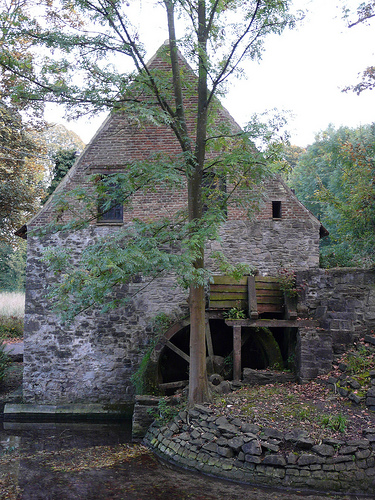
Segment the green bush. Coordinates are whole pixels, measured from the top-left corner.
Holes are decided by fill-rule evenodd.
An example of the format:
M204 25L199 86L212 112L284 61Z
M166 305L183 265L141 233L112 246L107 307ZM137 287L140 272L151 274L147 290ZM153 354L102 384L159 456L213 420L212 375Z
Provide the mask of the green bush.
M158 422L164 424L174 419L178 414L180 407L178 406L171 406L169 398L164 397L159 400L157 408L150 408L146 411Z
M340 413L341 414L335 415L323 415L321 418L321 423L323 427L326 427L334 431L338 431L342 433L346 432L348 420L345 416Z
M136 394L152 394L156 395L160 394L157 382L155 368L151 362L151 355L162 334L167 330L172 323L171 319L166 313L160 313L152 319L153 337L149 340L149 344L141 360L137 370L131 377L131 381L134 385Z
M352 250L345 245L329 245L321 248L320 259L320 267L327 269L331 268L340 267L354 267L359 264L355 260Z
M14 316L0 316L0 339L9 339L18 338L23 336L24 323L23 318Z
M9 356L6 353L4 349L4 344L2 343L0 343L0 383L5 376L6 370L10 362Z
M374 367L374 359L372 355L372 351L361 345L357 347L357 351L352 351L347 354L344 360L348 367L348 371L352 374L359 374L368 371L372 370Z

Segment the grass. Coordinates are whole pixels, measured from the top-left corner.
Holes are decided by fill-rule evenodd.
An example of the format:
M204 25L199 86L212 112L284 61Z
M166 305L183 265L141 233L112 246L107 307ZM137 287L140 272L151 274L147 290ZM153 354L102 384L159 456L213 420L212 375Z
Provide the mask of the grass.
M0 293L0 339L11 339L23 337L23 322L25 303L25 297L24 293L10 292L9 293Z
M6 316L23 317L24 313L25 305L25 294L20 292L4 292L0 294L0 316Z

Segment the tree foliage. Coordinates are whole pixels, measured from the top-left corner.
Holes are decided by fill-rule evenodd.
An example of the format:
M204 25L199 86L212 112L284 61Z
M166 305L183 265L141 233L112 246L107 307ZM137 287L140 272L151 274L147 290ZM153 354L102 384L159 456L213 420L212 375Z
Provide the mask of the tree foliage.
M347 21L348 27L352 28L360 24L366 24L375 17L375 0L369 0L360 3L354 13L346 4L343 8L344 17ZM362 72L361 79L357 84L346 87L343 91L354 91L358 95L366 90L373 90L375 87L375 66L370 65Z
M114 285L127 283L138 273L154 278L172 270L178 275L180 283L190 287L190 317L191 321L189 398L192 403L208 399L205 371L205 306L204 287L208 276L204 263L204 250L207 240L217 238L220 225L224 222L225 206L229 199L250 208L253 201L236 195L237 190L247 190L263 177L265 171L278 152L275 136L255 121L242 133L215 120L218 103L215 97L223 94L230 78L241 73L241 64L245 58L260 60L266 35L281 34L286 27L293 27L297 18L290 13L290 0L164 0L161 4L164 8L169 44L165 51L169 60L171 71L167 73L147 66L145 48L132 21L132 3L121 0L75 0L69 1L50 0L42 3L48 24L46 28L41 24L40 8L36 11L37 17L21 17L7 31L7 45L0 53L0 64L5 72L24 83L8 89L11 98L18 102L50 102L65 103L71 115L93 113L107 107L113 112L125 112L134 122L168 127L173 131L182 153L173 159L158 154L144 162L132 162L124 173L108 176L107 181L96 183L96 191L108 208L114 202L130 203L134 192L140 189L153 189L155 185L165 184L176 189L187 184L187 212L174 214L171 218L144 223L137 221L130 227L126 226L110 241L99 240L82 253L82 266L60 274L59 300L65 312L72 314L75 307L88 307L94 302L105 302L107 307L116 306L117 300L111 290ZM80 216L59 226L59 230L86 227L89 217L96 217L92 204L92 194L79 189L60 200L60 214L69 208L69 196L78 197L82 205ZM223 178L230 187L222 197L215 196L205 182L208 172L212 179ZM60 249L49 254L56 272L62 271L69 262L68 256ZM21 37L28 42L33 55L32 61L12 55ZM191 79L182 66L179 51L183 52L198 76ZM253 141L259 137L265 138L266 148L256 150ZM179 39L175 34L179 28L183 34ZM43 48L43 60L37 59ZM111 189L115 181L120 188Z
M0 104L0 240L11 242L15 231L21 227L38 209L44 190L43 176L44 172L41 160L42 151L31 137L23 123L20 115L15 108Z
M47 190L48 197L53 193L60 182L65 176L69 170L73 165L77 158L77 151L74 149L61 149L53 154L52 160L53 164L52 171L52 179L50 184Z
M347 21L349 29L361 23L366 23L375 16L375 0L368 0L360 3L357 7L354 12L346 3L343 8L344 17Z
M342 265L372 265L375 259L375 239L374 235L375 213L374 159L375 151L375 125L369 125L355 129L343 127L336 130L333 126L317 135L315 142L307 148L306 153L301 155L291 177L291 183L301 201L317 216L330 232L330 237L323 245L323 261L327 266Z
M10 292L24 291L26 259L26 241L22 240L16 248L4 242L0 242L0 290Z

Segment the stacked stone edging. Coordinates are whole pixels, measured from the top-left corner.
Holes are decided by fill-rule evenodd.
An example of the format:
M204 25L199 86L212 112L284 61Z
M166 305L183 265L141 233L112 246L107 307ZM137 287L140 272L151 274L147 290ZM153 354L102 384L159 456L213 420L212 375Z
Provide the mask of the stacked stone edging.
M327 438L320 443L315 443L304 431L295 429L287 433L274 428L264 428L244 422L237 418L225 418L207 406L197 405L188 411L180 411L173 421L163 426L155 422L150 427L143 441L161 457L183 467L227 479L277 487L290 487L329 491L342 491L346 493L358 493L373 492L375 487L375 428L363 430L363 439L347 441Z

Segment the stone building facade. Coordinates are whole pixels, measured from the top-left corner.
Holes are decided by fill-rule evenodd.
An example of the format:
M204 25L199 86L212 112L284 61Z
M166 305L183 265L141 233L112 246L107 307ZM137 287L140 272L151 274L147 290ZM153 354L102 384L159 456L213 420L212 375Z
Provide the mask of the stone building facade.
M187 292L177 287L173 275L155 280L146 288L144 279L118 288L117 295L138 293L125 306L104 314L93 308L78 316L72 324L63 326L46 297L47 285L55 279L43 261L43 253L46 247L62 246L70 249L71 260L77 259L85 246L97 236L110 237L135 218L144 219L179 210L185 206L186 194L184 188L172 193L161 185L151 192L140 191L134 197L132 208L124 212L121 221L93 221L87 229L41 237L32 234L32 230L46 225L51 219L53 212L53 200L48 202L28 225L28 242L24 352L24 402L59 404L85 402L117 403L134 400L134 388L131 379L153 337L152 320L161 313L165 313L173 324L188 316ZM234 207L228 206L227 219L221 230L221 240L208 243L207 254L208 266L212 265L209 254L220 248L232 263L245 262L264 275L274 275L281 264L308 273L319 268L319 239L324 231L320 223L299 201L279 177L272 177L263 182L261 200L258 211L251 221L245 214ZM111 113L55 192L62 193L78 186L90 186L89 178L92 173L103 174L122 171L130 161L144 160L155 152L172 156L179 153L179 146L171 131L166 127L151 125L140 127L121 113ZM334 328L328 329L327 352L309 361L301 335L297 341L301 378L307 379L326 369L332 357L332 338ZM231 334L216 316L212 320L219 341ZM218 107L218 118L234 129L238 127L224 108ZM164 57L156 56L151 60L150 67L163 67L166 63ZM178 333L181 347L185 342L188 320ZM321 358L326 360L317 371L313 367L315 360ZM174 363L173 358L166 356L164 363ZM159 353L161 361L166 348Z

